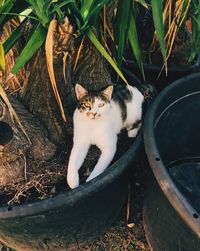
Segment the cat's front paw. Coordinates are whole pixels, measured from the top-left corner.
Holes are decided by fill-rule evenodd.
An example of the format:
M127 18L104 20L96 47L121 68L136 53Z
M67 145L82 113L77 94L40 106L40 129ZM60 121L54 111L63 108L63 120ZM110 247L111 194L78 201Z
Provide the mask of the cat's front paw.
M73 189L79 186L79 177L78 172L68 172L67 177L67 182L70 188Z
M93 179L94 178L89 176L86 180L86 183Z
M100 174L101 174L100 170L99 172L95 172L95 170L93 170L93 171L86 180L86 182L88 182L93 179Z

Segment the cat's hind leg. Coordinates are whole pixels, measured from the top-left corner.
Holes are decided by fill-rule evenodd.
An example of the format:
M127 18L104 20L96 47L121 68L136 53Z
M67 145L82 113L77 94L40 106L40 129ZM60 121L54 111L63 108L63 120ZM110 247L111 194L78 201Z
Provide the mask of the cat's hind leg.
M141 120L136 121L133 125L134 126L128 127L127 126L128 136L128 137L132 138L136 137L138 132L141 127L142 123Z
M89 149L89 145L83 144L74 144L74 145L71 152L69 161L67 171L67 182L70 188L75 188L79 186L79 176L78 171L80 168L86 156Z

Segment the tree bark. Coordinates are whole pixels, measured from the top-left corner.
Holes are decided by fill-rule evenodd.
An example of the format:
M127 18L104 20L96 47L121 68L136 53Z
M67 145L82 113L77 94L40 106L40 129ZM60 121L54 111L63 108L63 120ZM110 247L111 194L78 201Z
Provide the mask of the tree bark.
M71 121L72 114L73 101L71 93L72 91L71 74L71 67L70 58L74 51L74 42L73 29L66 17L65 22L57 25L57 31L54 35L53 58L54 56L54 72L58 90L60 95L66 117L68 118L67 125L62 119L58 105L54 94L46 63L45 48L40 49L36 56L32 59L28 65L29 77L27 80L27 84L22 91L21 100L27 107L42 123L48 131L50 140L56 144L59 147L63 146L66 142L67 134L71 133L72 119Z
M91 42L86 39L85 40L83 47L81 56L78 62L77 67L74 73L73 80L73 84L78 83L82 85L88 90L92 89L93 90L98 90L112 84L111 77L108 65L104 58L103 57L97 50Z
M54 156L56 148L54 144L50 142L47 137L47 133L45 130L32 114L29 113L25 108L18 100L14 98L10 98L10 100L29 138L27 138L17 124L18 123L13 122L11 118L8 110L4 103L0 99L0 186L5 186L10 184L18 180L25 179L26 175L26 160L28 156L35 159L40 160L47 160Z
M0 185L6 185L17 179L25 179L26 158L31 158L45 160L52 158L58 149L65 149L69 139L71 139L73 127L72 122L72 117L76 102L74 90L74 84L78 82L88 89L98 90L112 84L110 70L105 60L88 39L85 39L80 57L75 72L73 70L77 50L79 43L75 47L75 37L71 26L66 17L64 25L59 24L57 28L60 32L55 33L55 41L53 54L54 56L54 71L58 89L67 119L66 124L62 118L53 90L46 65L45 52L44 48L41 48L27 66L25 85L22 90L20 96L20 101L11 98L13 106L21 121L30 139L30 143L17 124L12 121L9 113L3 102L0 103L0 125L8 134L8 139L4 138L4 142L0 140L0 178ZM110 13L114 11L114 4L109 9Z
M72 87L71 82L71 73L70 75L71 67L68 59L67 58L66 69L66 77L67 81L65 84L62 67L62 59L58 60L56 64L54 64L54 70L56 78L58 88L61 99L67 119L67 125L63 120L61 116L59 108L54 94L49 76L46 64L44 48L39 51L35 57L30 63L28 69L30 70L30 74L27 83L22 92L21 99L22 102L28 109L33 115L37 117L48 131L49 136L50 140L58 146L63 146L66 142L67 135L70 131L71 123L71 107L73 106L73 102L71 94Z

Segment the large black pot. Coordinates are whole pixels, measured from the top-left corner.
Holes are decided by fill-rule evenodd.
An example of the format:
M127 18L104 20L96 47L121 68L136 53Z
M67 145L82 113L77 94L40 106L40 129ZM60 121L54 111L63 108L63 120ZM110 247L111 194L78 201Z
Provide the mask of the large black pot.
M93 239L108 228L116 219L122 208L127 197L127 192L130 170L134 168L134 164L130 165L137 157L139 151L142 144L142 133L141 130L131 146L125 154L102 174L91 181L81 185L77 188L68 192L63 193L41 201L17 206L5 207L0 207L0 241L8 246L17 250L64 250L80 242L87 242ZM142 83L134 76L134 82L139 85ZM133 77L130 73L129 78Z
M162 67L162 66L150 64L144 64L144 69L146 81L151 83L155 86L158 91L162 90L165 87L176 80L182 77L184 77L198 71L200 71L200 54L197 59L193 64L186 66L169 66L168 69L167 76L165 72L165 71ZM127 60L124 64L127 69L132 72L138 77L142 80L142 75L137 63L133 60Z
M176 81L162 91L157 97L153 103L147 114L144 127L144 139L147 156L151 166L155 179L153 178L149 184L145 198L143 214L145 231L148 242L152 250L157 251L200 251L200 132L200 73L196 73Z

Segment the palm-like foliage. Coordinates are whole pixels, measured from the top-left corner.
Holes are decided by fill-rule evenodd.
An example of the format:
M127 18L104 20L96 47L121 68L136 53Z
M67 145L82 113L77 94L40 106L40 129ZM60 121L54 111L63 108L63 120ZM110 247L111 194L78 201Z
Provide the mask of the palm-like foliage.
M191 41L191 47L189 56L188 54L189 61L192 61L197 55L200 51L200 2L197 0L179 0L175 1L167 0L163 1L159 0L160 1L152 1L152 9L154 20L155 29L156 33L153 39L152 48L157 48L156 43L159 39L160 48L165 62L169 59L172 54L176 39L179 35L179 33L184 33L186 34L191 33L192 40ZM155 11L156 13L158 9L161 14L163 14L159 18L155 16ZM188 30L187 25L188 20L190 22L191 26L190 30ZM157 7L153 5L157 5Z
M143 74L142 52L140 46L138 38L138 28L136 22L138 15L138 7L142 5L149 10L152 14L156 37L153 41L158 41L165 65L167 65L167 60L171 53L174 44L175 38L180 29L185 28L185 22L189 17L192 21L192 42L190 60L194 59L200 49L200 2L197 0L180 0L176 1L164 0L152 0L149 5L143 0L118 0L115 16L113 21L114 27L111 31L107 23L106 11L108 0L23 0L19 1L13 0L1 0L0 5L0 30L2 30L5 23L12 19L15 16L23 16L24 20L21 23L13 32L3 45L5 55L9 50L23 34L24 23L31 20L32 26L29 37L12 71L14 75L34 54L42 45L45 41L49 26L52 19L56 18L59 22L63 22L65 16L67 16L76 28L76 33L79 38L86 35L116 71L122 79L126 82L124 77L120 70L122 63L124 50L128 41L130 43L134 56ZM3 65L3 50L1 46L1 65Z
M123 79L123 76L114 62L97 40L94 34L91 29L94 25L95 21L104 5L107 1L105 0L100 2L98 1L77 1L73 0L59 1L46 0L38 1L40 0L34 1L32 0L22 1L19 3L18 9L15 8L16 1L10 0L5 0L0 9L0 12L2 16L0 22L0 28L2 29L4 24L16 15L20 16L21 13L25 11L29 8L32 10L25 18L23 22L16 28L8 39L4 44L5 53L7 53L14 43L19 39L22 34L23 25L26 21L31 20L32 24L32 29L30 33L31 34L14 67L11 72L15 74L34 54L42 45L45 41L49 25L51 21L55 16L61 22L63 22L65 16L67 16L73 20L76 27L78 36L83 36L81 35L86 34L95 45L107 59L116 70Z
M126 1L124 7L124 2L120 0L118 5L116 17L116 24L114 31L114 42L115 46L111 46L117 51L116 55L116 59L113 60L115 54L109 55L109 54L102 45L101 40L97 39L96 33L98 34L98 38L108 36L106 37L111 37L107 32L107 27L104 32L101 28L105 23L101 25L99 21L103 23L101 16L101 10L106 7L108 0L97 1L97 0L78 1L74 0L67 0L63 1L59 0L39 0L35 1L31 0L23 0L18 3L14 0L5 0L1 2L0 12L1 16L0 21L0 29L2 30L5 23L12 19L15 16L21 16L25 17L22 23L13 32L9 38L5 42L3 46L6 54L9 50L23 34L23 29L24 25L27 21L31 21L32 25L32 29L30 33L31 34L14 67L11 72L14 74L29 60L45 41L49 25L52 19L56 17L61 23L66 15L73 23L76 27L78 37L85 35L87 35L92 42L117 72L126 83L125 79L119 68L121 65L123 52L127 37L127 33L131 43L136 59L142 70L142 64L138 41L134 15L132 8L132 1ZM27 9L32 10L25 15ZM117 66L116 61L118 62L119 67ZM144 0L140 2L144 4Z
M192 23L192 26L190 31L188 31L192 33L192 39L190 56L190 60L193 60L198 53L199 53L200 47L200 2L197 0L179 0L173 3L172 1L166 0L163 13L165 27L167 32L165 37L167 46L167 58L169 58L173 47L174 45L175 39L180 30L186 30L188 33L186 23L189 19Z
M187 20L190 19L192 26L192 42L190 60L193 60L200 50L200 0L179 0L175 1L167 0L152 0L147 3L143 0L118 0L115 13L110 21L106 9L111 0L19 0L0 0L0 35L5 23L10 22L15 17L21 17L21 21L16 27L4 43L0 45L0 74L5 68L5 63L4 56L24 34L26 23L30 23L29 32L23 48L11 72L15 75L22 66L35 54L37 50L45 44L46 54L46 62L55 96L57 100L63 120L66 121L66 119L56 83L53 70L53 56L54 34L59 33L59 29L67 16L74 28L73 32L81 42L86 35L93 44L102 55L110 64L122 79L127 82L121 71L124 52L128 43L131 47L134 57L138 64L144 77L141 46L139 40L139 28L137 25L137 19L140 18L139 9L142 6L152 13L152 18L154 26L155 36L153 40L158 42L156 46L152 43L156 49L161 51L163 58L164 65L167 66L167 61L172 51L175 39L178 33L181 29L185 29ZM11 114L20 125L20 122L15 112L10 104L2 85L1 75L0 77L0 94L9 108ZM79 55L81 49L79 49L77 55Z

